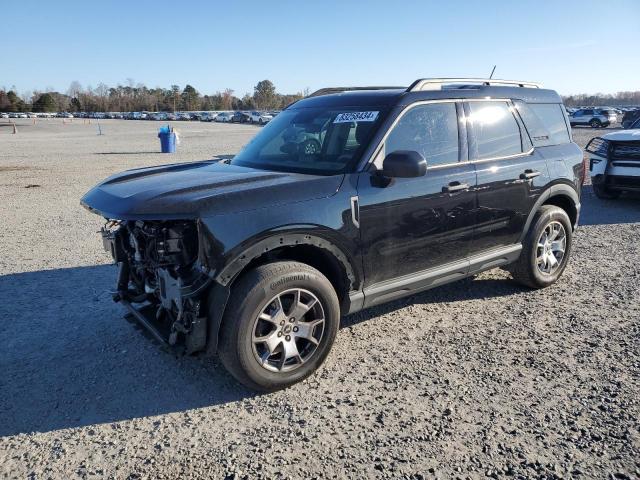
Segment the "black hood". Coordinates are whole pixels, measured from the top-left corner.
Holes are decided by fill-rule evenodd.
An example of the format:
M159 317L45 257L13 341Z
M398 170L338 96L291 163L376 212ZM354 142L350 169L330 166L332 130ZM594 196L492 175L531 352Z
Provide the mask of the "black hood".
M81 204L93 212L110 219L131 220L158 220L199 218L213 215L276 206L330 196L336 193L343 179L344 175L322 176L266 171L208 161L206 162L184 163L130 170L114 175L87 192L81 200Z

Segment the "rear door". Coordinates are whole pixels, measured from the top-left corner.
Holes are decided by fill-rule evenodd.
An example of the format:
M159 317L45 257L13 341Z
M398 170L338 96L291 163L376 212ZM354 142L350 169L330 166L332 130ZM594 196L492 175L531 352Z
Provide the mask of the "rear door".
M464 103L469 137L469 153L471 161L476 165L477 182L477 222L469 254L478 254L497 247L506 246L517 243L522 233L529 213L544 187L550 181L545 158L533 148L523 124L512 103L506 100L470 100Z

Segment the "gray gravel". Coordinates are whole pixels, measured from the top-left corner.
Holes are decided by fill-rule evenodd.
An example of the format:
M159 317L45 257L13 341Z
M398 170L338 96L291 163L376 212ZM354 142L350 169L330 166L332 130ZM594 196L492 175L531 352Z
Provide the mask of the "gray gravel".
M77 204L82 194L101 178L126 168L234 154L256 131L256 127L195 123L178 123L184 138L176 156L158 155L157 122L102 121L104 135L97 136L95 123L22 120L15 135L0 125L0 301L0 476L7 478L226 478L484 478L640 478L640 250L640 196L599 202L585 186L582 221L569 267L559 283L541 292L518 288L501 269L345 318L331 356L314 377L285 391L258 396L237 385L215 360L178 357L162 352L122 318L122 309L108 298L116 275L96 233L102 222ZM582 146L596 131L576 128L576 139Z

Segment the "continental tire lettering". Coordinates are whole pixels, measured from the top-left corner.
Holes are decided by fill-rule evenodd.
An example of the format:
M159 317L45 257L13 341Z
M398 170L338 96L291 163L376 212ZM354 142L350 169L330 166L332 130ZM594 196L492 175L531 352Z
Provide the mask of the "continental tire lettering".
M304 281L310 278L307 274L301 274L299 275L293 275L286 277L271 283L270 286L271 290L274 290L281 286L291 282L298 281Z

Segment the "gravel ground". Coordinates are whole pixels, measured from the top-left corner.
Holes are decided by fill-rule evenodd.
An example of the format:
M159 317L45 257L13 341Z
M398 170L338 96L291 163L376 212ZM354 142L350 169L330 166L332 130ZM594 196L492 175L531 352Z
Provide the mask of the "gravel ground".
M17 135L0 125L0 246L0 476L7 478L282 478L505 478L640 478L640 250L640 196L599 202L585 186L582 220L569 266L559 284L539 292L517 287L501 269L345 318L331 356L314 377L285 391L259 396L237 385L215 360L172 356L157 347L121 318L123 310L108 298L116 275L96 233L101 221L78 206L81 195L101 178L126 168L234 154L257 130L254 126L181 123L182 143L176 156L158 155L157 122L101 121L104 135L98 137L95 123L22 120ZM574 135L582 147L596 131L576 128Z

